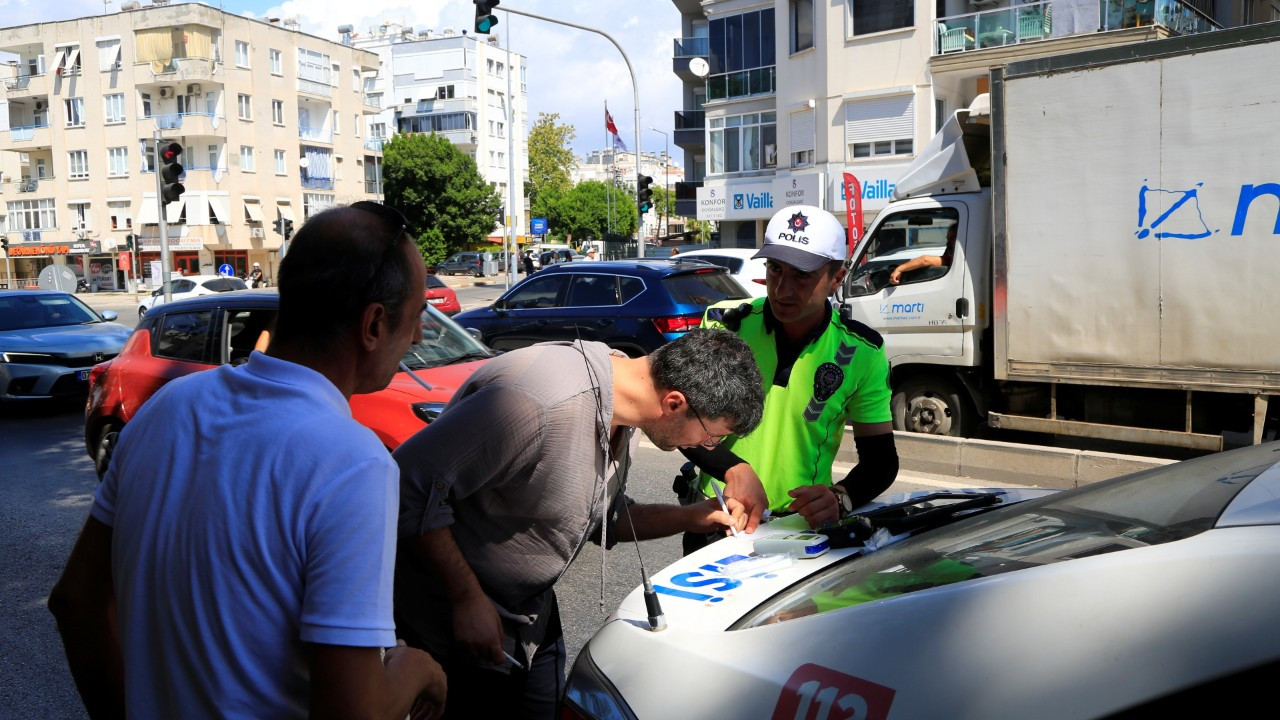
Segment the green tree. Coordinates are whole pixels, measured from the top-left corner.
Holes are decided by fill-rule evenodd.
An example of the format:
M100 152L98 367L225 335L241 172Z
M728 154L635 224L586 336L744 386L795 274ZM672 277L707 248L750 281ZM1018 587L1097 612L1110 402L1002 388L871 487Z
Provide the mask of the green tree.
M609 230L609 198L612 194L613 212L613 233L624 236L631 236L636 231L638 216L633 196L620 187L611 187L599 181L584 181L562 195L558 194L544 199L552 238L562 242L571 234L574 242L603 239Z
M530 130L528 141L529 169L529 183L526 189L533 215L538 217L545 216L549 203L568 193L573 188L570 173L576 165L576 158L570 146L577 134L573 126L559 123L559 115L554 113L540 113L536 122Z
M690 218L686 220L686 232L689 233L690 243L708 243L715 228L713 222L709 221L702 221Z
M653 194L652 198L654 205L654 221L657 225L659 234L663 234L665 230L665 225L674 215L674 194L663 187L655 184L652 188Z
M503 203L496 191L481 176L473 159L444 138L433 134L397 135L384 145L384 176L386 203L401 210L410 224L409 230L417 239L425 261L432 265L482 239L494 230Z

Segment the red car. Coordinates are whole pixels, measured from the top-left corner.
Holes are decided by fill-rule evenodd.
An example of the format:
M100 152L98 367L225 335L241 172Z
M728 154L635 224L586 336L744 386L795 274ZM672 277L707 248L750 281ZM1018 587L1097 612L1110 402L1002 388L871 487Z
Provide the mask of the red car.
M426 281L425 298L428 304L447 316L453 316L462 310L455 291L449 287L437 276L433 274L427 274Z
M86 447L100 476L106 471L118 433L158 389L173 379L228 363L241 365L260 344L275 318L279 298L274 290L248 290L208 295L158 306L143 317L117 357L94 366L90 371L85 430ZM387 388L375 393L353 396L350 402L354 419L373 430L389 450L393 450L437 416L459 386L494 353L429 304L422 317L424 340L410 347L402 361L429 389L402 370L396 374Z

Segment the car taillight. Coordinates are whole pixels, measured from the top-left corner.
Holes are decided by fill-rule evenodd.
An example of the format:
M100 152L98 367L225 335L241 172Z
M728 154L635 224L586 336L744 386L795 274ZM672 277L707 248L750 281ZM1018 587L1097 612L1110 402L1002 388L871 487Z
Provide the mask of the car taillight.
M702 315L680 315L682 316L664 317L653 318L653 323L660 333L672 333L687 332L697 328L702 322Z
M89 387L97 387L99 377L105 372L110 363L101 363L91 367L89 375Z

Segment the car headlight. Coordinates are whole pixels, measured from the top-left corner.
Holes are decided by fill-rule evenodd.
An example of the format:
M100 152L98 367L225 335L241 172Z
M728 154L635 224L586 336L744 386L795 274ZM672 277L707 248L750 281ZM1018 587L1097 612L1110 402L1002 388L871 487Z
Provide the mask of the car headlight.
M421 402L411 404L411 408L415 415L425 423L429 423L435 420L447 404L443 402Z
M0 360L7 363L21 363L44 364L50 363L54 359L53 355L41 353L5 352L0 354Z
M591 657L589 642L579 653L569 677L562 704L561 720L637 720L635 716L613 685L598 668Z

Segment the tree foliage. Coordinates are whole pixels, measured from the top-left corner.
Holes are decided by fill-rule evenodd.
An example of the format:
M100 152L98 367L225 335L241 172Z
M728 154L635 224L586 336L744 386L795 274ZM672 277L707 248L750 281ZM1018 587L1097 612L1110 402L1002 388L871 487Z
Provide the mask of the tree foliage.
M559 115L554 113L540 113L536 122L530 130L528 141L529 171L529 184L527 192L533 216L540 217L545 216L546 204L555 197L562 196L572 189L571 171L576 165L576 158L570 146L577 135L573 126L559 123Z
M550 227L551 238L561 242L571 235L575 242L604 239L610 227L609 216L609 198L612 194L613 212L613 234L629 236L636 232L638 216L634 197L622 188L608 186L600 181L584 181L563 194L557 193L548 194L543 200Z
M386 202L401 211L409 222L409 230L418 240L425 262L432 264L483 239L494 230L503 201L478 171L475 161L444 138L434 134L397 135L384 145L383 173Z

